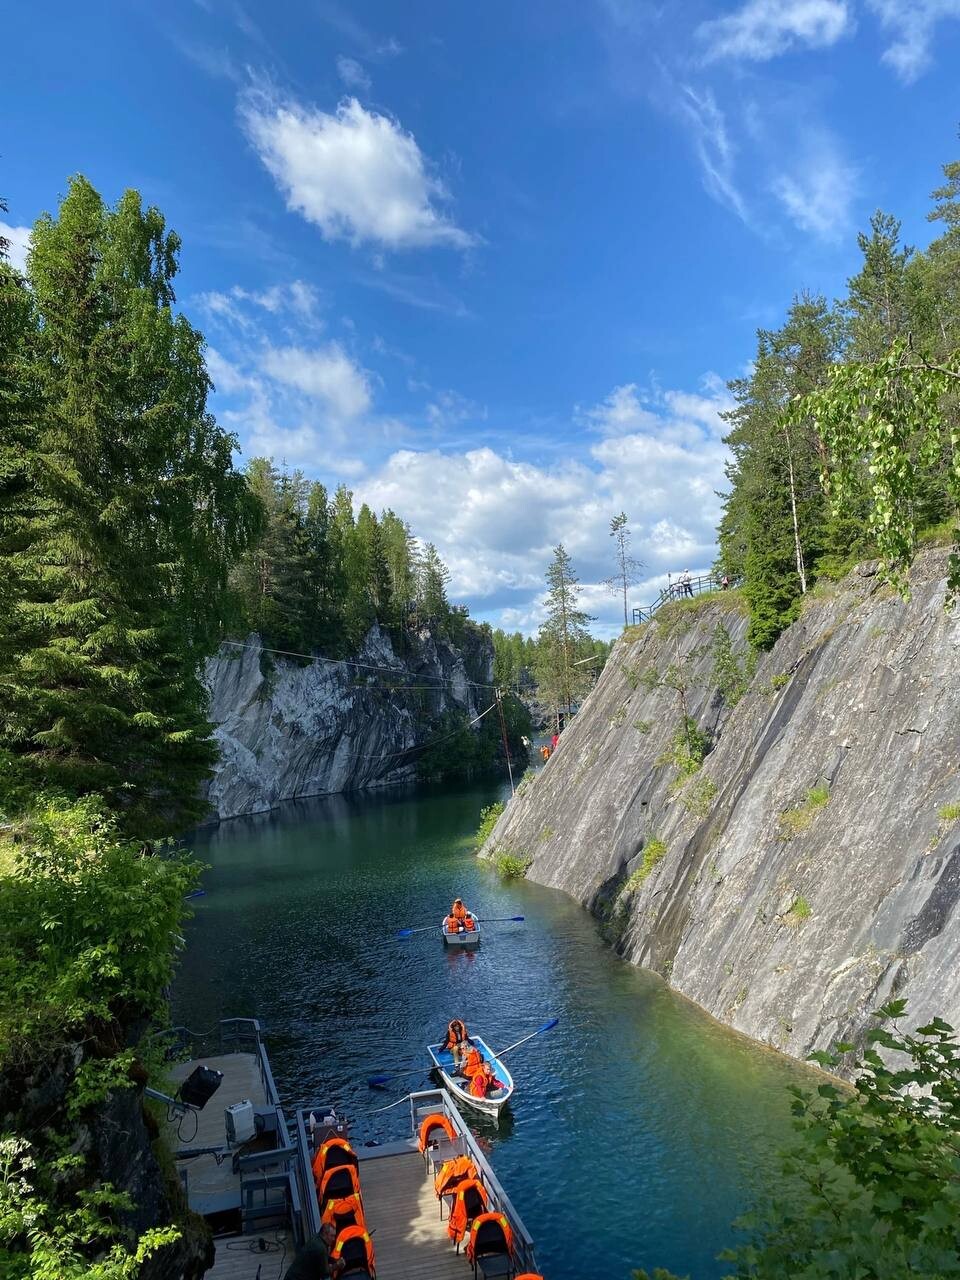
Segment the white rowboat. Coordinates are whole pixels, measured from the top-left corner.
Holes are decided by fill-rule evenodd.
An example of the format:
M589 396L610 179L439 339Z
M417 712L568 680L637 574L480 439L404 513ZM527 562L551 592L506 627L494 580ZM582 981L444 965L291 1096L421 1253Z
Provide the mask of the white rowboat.
M474 930L460 930L449 932L446 927L446 916L441 923L440 929L444 944L448 946L470 948L478 946L480 941L480 924L473 912L468 912L469 917L474 921Z
M493 1067L495 1077L504 1082L505 1087L482 1098L472 1095L469 1090L469 1081L461 1076L453 1074L454 1070L452 1053L447 1049L441 1049L439 1044L427 1046L429 1054L440 1073L446 1088L456 1100L488 1114L497 1115L510 1098L514 1090L514 1082L507 1068L480 1037L474 1035L469 1038L472 1045L479 1049L485 1061L489 1061Z

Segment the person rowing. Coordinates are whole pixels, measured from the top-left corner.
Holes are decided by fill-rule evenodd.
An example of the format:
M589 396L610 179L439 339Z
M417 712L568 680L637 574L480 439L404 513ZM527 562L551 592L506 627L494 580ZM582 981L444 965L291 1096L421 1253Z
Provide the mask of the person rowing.
M465 1024L461 1019L455 1019L450 1020L445 1037L440 1047L441 1052L448 1049L452 1054L455 1071L470 1052L474 1052Z
M457 897L452 904L450 912L445 921L445 926L449 933L461 933L467 931L473 931L476 927L472 913L466 907L461 898Z

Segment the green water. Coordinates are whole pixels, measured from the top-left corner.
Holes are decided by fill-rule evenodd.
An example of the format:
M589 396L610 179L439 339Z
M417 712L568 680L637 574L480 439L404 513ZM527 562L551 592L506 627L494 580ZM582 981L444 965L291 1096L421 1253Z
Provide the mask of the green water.
M355 1118L404 1092L371 1093L366 1076L421 1063L424 1043L436 1039L454 1014L500 1048L556 1015L560 1025L517 1051L510 1061L518 1089L505 1122L471 1121L490 1144L490 1158L535 1241L547 1280L629 1277L632 1267L660 1265L697 1278L723 1275L714 1254L733 1239L729 1224L771 1176L776 1148L789 1134L787 1086L800 1068L728 1032L652 977L619 961L601 941L594 921L560 893L524 882L506 882L472 856L470 837L497 787L427 788L292 803L269 815L227 823L193 841L199 857L210 864L174 995L175 1019L199 1030L226 1016L257 1016L266 1027L270 1056L282 1098L288 1104L332 1099ZM525 915L525 924L489 925L477 953L447 954L434 930L397 943L395 929L436 923L457 893L483 917ZM363 1135L389 1137L400 1109L361 1122ZM426 1077L405 1078L404 1088L425 1087Z

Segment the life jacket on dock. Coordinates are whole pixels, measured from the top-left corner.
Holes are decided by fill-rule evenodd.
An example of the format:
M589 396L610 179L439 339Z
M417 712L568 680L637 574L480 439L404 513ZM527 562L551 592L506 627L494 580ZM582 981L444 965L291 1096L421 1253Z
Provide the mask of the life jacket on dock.
M318 1189L318 1201L322 1215L329 1201L342 1199L354 1195L360 1198L360 1184L356 1167L348 1164L328 1169L322 1176Z
M451 1194L456 1187L465 1179L477 1177L477 1169L471 1157L464 1155L444 1161L436 1175L434 1184L435 1192L438 1199L446 1194Z
M368 1275L374 1280L376 1275L374 1247L365 1226L350 1226L340 1233L330 1255L331 1262L343 1261L345 1272L351 1274L365 1268Z
M358 1158L349 1141L340 1137L333 1137L326 1140L319 1148L314 1158L312 1166L315 1181L318 1187L323 1175L327 1170L345 1164L352 1164L354 1168L358 1166Z
M349 1226L365 1226L365 1219L361 1198L355 1194L340 1199L328 1201L322 1215L321 1221L322 1225L332 1225L338 1235Z
M513 1248L513 1232L504 1214L493 1212L484 1212L474 1219L470 1229L466 1252L467 1261L473 1265L479 1256L496 1255L512 1256Z
M471 1078L482 1068L484 1060L480 1051L475 1046L470 1049L463 1066L463 1073L467 1078Z
M458 1245L467 1232L469 1223L488 1209L488 1200L486 1190L476 1177L465 1180L458 1185L447 1228L449 1238Z
M432 1113L424 1118L419 1129L418 1148L422 1155L430 1143L436 1130L441 1129L450 1141L456 1141L457 1133L450 1119L442 1113Z

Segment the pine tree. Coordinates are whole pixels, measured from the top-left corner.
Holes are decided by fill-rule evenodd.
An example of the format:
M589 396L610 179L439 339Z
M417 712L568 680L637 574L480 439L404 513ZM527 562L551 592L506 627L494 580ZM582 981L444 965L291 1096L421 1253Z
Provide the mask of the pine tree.
M908 265L914 253L911 247L899 247L900 221L878 210L870 219L871 234L858 233L858 244L864 258L862 269L848 281L848 297L842 305L846 316L849 334L848 359L873 361L887 351L894 340L909 331L911 315L911 295Z
M556 548L546 574L547 589L546 618L539 631L538 640L537 676L541 692L556 709L570 715L573 704L589 684L589 677L582 667L575 666L578 645L592 642L586 629L592 617L579 608L579 584L570 557L561 543Z
M627 515L622 510L618 515L612 518L610 524L610 536L615 539L617 572L603 583L613 594L622 596L624 619L624 627L628 627L628 588L639 581L639 571L643 564L629 552L630 532Z
M442 631L449 619L450 607L446 590L450 575L434 544L426 543L418 570L418 608L425 620Z
M22 377L35 401L31 433L20 458L20 506L14 523L3 522L0 558L14 565L13 607L0 622L7 642L0 644L0 728L21 785L60 788L70 793L100 792L138 836L183 827L201 813L200 786L214 759L200 666L217 641L229 567L257 530L258 508L230 460L235 443L206 412L208 386L201 335L172 311L179 242L156 209L143 210L138 194L128 191L111 212L84 178L73 179L56 219L47 215L36 224L28 269L34 315L24 340Z

